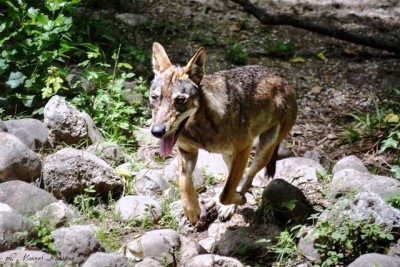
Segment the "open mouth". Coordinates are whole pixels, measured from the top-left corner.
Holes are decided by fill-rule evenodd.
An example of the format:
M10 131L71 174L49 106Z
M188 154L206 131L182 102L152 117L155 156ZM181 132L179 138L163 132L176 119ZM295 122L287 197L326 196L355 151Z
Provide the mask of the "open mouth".
M171 154L173 147L177 140L180 132L186 123L188 119L189 118L186 118L180 123L176 131L171 133L168 135L161 138L160 147L160 154L163 156L167 156Z

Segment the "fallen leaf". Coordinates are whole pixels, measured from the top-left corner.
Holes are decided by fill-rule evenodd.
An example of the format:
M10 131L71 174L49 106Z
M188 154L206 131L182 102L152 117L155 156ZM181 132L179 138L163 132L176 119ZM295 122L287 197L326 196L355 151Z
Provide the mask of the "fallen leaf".
M398 123L400 120L400 119L399 115L392 113L390 113L386 115L384 119L385 122L392 123Z
M319 52L317 55L317 57L325 62L329 61L328 60L324 54L323 52Z
M306 61L303 57L297 56L299 57L294 57L290 59L289 58L289 62L294 63L305 63Z

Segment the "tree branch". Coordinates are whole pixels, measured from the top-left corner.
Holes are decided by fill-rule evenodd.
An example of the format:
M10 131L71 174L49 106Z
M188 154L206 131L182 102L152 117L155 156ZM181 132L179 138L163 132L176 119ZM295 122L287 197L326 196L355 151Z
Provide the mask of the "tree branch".
M338 39L370 47L389 51L400 55L400 42L394 43L384 39L377 39L373 37L364 36L349 32L343 29L329 25L316 24L307 19L297 16L287 15L283 14L277 15L272 15L254 5L248 0L230 0L243 7L245 11L251 14L263 24L268 25L287 25L306 30L323 35L329 36Z

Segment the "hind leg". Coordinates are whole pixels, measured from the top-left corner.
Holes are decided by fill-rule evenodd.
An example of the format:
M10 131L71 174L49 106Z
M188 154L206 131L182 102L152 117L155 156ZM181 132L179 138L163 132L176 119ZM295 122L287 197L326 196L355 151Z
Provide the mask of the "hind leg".
M277 151L279 144L283 138L283 133L280 132L281 128L279 124L278 124L260 135L259 140L258 146L254 158L250 167L245 177L242 181L239 187L239 192L244 195L248 191L251 186L254 177L260 170L268 165L272 168L276 167L269 164L270 162L275 166L275 162L271 162L271 160L277 160L273 158Z

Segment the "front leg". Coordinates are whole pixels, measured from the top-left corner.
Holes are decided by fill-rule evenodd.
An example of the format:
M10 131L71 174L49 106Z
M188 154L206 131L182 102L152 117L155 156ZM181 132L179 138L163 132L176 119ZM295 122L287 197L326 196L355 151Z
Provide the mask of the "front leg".
M179 163L179 184L181 195L182 204L183 210L190 223L194 224L198 222L200 218L206 216L206 214L202 214L202 211L199 204L197 193L193 184L192 178L191 178L197 161L198 153L198 149L194 149L190 151L184 150L181 148L179 148L179 153L178 157Z

